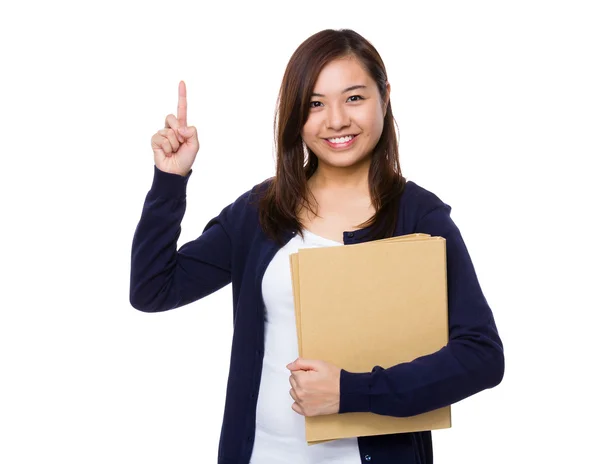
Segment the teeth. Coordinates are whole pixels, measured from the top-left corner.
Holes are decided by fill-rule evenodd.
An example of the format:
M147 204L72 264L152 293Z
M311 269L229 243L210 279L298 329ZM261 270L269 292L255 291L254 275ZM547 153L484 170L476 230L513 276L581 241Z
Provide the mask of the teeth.
M329 141L336 144L346 143L354 138L354 136L345 136L347 137L338 138L326 139Z

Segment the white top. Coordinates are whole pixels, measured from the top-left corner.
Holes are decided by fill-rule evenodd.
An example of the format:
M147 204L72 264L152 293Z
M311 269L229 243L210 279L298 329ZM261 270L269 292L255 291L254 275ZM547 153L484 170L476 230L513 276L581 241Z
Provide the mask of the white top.
M305 435L305 418L291 408L294 401L288 392L291 388L289 381L290 372L285 366L299 357L298 351L289 255L296 252L301 248L335 246L343 246L342 243L321 237L304 229L305 239L296 234L287 244L278 251L266 269L262 283L262 289L265 306L265 346L261 380L257 402L255 440L250 464L278 464L283 463L306 464L361 464L357 438L341 439L308 446Z

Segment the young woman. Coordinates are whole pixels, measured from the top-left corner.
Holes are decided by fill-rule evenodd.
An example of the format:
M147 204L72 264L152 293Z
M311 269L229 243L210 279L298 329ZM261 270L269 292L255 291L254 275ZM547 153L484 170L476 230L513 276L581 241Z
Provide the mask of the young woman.
M186 203L186 187L199 146L196 129L187 123L186 86L180 81L178 115L167 115L165 127L151 137L155 163L154 176L133 241L130 296L131 305L144 312L162 311L186 305L232 283L234 328L230 369L218 457L222 464L329 463L359 464L432 463L431 431L336 440L308 447L304 438L304 416L370 411L380 415L411 416L446 406L501 382L504 372L503 346L461 234L450 217L450 207L432 193L402 176L386 71L377 50L354 30L324 30L308 38L294 53L289 62L281 86L275 124L277 156L276 175L246 192L209 222L199 237L176 250ZM433 354L387 368L373 366L372 372L350 372L322 360L298 359L289 260L289 255L302 247L338 246L418 232L446 238L450 338L448 345Z

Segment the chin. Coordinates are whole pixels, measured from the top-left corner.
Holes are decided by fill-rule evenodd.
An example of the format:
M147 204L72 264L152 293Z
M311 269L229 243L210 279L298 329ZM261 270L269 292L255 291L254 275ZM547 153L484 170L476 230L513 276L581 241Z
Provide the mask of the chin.
M368 162L370 162L370 156L364 155L358 157L354 154L335 153L331 154L327 154L327 156L318 155L319 162L323 162L329 166L339 168L346 168L354 166Z

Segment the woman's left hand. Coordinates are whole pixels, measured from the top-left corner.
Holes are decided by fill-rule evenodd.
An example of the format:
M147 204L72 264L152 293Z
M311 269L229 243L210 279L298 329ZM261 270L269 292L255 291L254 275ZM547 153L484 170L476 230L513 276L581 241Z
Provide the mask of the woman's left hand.
M339 410L340 396L340 381L341 369L325 361L299 358L286 366L292 372L289 379L291 387L290 394L294 401L291 408L297 413L307 417L332 414L337 414Z

